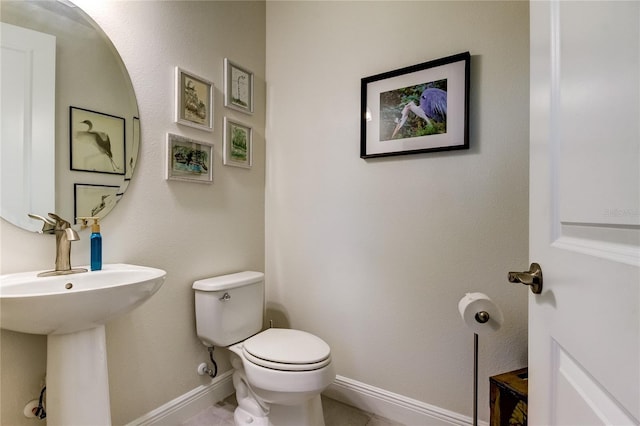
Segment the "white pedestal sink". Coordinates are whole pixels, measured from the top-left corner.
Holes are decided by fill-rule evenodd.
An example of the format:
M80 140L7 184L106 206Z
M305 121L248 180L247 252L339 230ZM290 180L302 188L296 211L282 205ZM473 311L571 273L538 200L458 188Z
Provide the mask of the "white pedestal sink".
M4 329L27 333L47 335L47 426L88 425L111 425L107 363L106 356L105 323L137 307L154 294L163 284L166 273L160 269L124 264L103 265L103 270L78 274L48 277L36 277L39 271L4 275L0 276L0 326Z

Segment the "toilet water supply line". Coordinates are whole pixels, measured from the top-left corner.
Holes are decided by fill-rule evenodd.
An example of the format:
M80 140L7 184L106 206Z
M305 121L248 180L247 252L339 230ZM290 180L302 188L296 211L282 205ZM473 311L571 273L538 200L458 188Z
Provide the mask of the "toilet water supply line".
M206 374L210 376L212 378L216 378L218 369L217 364L213 357L214 348L215 347L212 346L208 347L209 355L211 361L213 365L213 370L209 368L207 364L205 363L200 364L198 368L198 374L202 375Z
M34 409L33 408L33 413L37 418L41 419L45 419L46 417L46 412L44 406L44 395L46 390L46 386L44 386L41 391L40 394L38 402L38 406Z

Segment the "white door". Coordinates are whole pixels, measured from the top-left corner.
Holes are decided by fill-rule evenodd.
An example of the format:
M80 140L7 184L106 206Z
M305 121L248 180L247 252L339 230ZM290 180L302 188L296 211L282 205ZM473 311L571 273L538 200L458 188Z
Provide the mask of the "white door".
M543 275L543 292L529 297L529 425L636 425L640 423L640 142L640 1L614 2L532 1L530 5L531 40L530 113L530 260L541 264Z
M56 136L55 103L56 38L51 35L4 23L0 24L0 111L1 127L0 162L1 168L0 205L3 218L24 229L39 230L42 224L27 217L28 212L43 215L55 211L55 140Z

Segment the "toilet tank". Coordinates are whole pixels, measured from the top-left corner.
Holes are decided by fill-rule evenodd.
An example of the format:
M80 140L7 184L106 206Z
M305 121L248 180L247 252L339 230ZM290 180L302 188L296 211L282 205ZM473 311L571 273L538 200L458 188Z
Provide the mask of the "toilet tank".
M264 300L264 274L260 272L247 271L243 272L203 279L194 282L196 326L197 335L205 345L210 346L226 347L243 340L261 331L263 318Z

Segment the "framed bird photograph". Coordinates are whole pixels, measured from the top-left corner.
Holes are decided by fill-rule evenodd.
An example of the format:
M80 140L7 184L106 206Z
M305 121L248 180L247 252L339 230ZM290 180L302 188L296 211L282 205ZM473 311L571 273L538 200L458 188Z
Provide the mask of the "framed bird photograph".
M360 157L364 159L370 158L450 150L469 149L469 97L470 55L468 51L459 54L367 77L361 80L361 128Z
M76 107L70 106L70 170L95 172L122 175L126 174L125 122L124 118Z
M213 90L214 86L212 82L178 67L177 66L175 71L176 83L176 101L175 122L202 130L209 131L213 131Z
M182 136L168 133L166 155L167 163L165 179L170 180L176 180L189 181L203 183L213 183L213 144L198 141Z
M74 217L98 217L103 218L116 204L121 195L119 186L102 185L84 184L76 183L74 186L74 196L75 200L74 207Z

